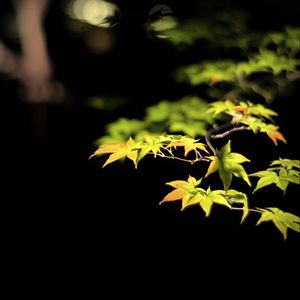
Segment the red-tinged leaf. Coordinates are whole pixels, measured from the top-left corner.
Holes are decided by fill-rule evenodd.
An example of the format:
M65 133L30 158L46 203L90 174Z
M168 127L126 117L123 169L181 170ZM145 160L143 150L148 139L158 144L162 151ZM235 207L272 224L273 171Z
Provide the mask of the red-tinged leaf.
M244 115L248 115L249 114L249 110L248 107L245 107L237 106L233 108L235 109L234 110L238 112L240 112Z
M285 143L287 143L286 139L285 138L282 133L281 133L276 129L279 127L275 126L269 126L268 129L267 134L277 147L277 144L278 146L277 140L279 140Z
M172 186L174 188L181 188L187 185L189 183L186 181L180 180L176 180L174 181L168 182L165 184Z
M183 196L187 193L185 190L179 188L177 189L176 189L167 194L159 204L163 203L164 202L174 201L181 200Z

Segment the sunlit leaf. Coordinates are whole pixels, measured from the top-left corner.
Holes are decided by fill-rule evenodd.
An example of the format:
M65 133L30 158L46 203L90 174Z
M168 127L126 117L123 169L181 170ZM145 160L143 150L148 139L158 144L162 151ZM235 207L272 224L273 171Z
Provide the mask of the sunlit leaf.
M199 140L197 140L187 137L184 136L177 140L174 139L172 142L171 141L167 147L169 148L174 147L184 147L184 156L187 156L189 152L193 150L195 151L199 149L208 153L207 149L205 144L197 142Z
M269 207L266 209L258 209L262 212L261 216L256 225L258 225L266 221L273 221L273 222L276 227L281 233L285 241L287 238L288 227L289 228L299 233L300 233L300 218L297 216L290 213L284 212L281 210L275 207Z
M290 169L294 167L300 169L300 160L283 159L279 158L281 159L272 161L270 165L272 166L276 165L280 165L285 167L286 169Z
M275 183L278 181L278 177L276 173L272 171L262 171L260 172L255 173L252 175L256 175L260 177L254 190L253 189L253 193L260 189L264 187Z
M126 157L133 161L133 162L136 168L137 166L138 151L141 147L141 143L136 143L131 137L127 142L123 143L115 143L103 145L98 148L90 157L94 156L98 156L106 154L110 154L103 166L104 167L109 164L116 161Z
M205 213L205 215L207 218L210 214L213 203L213 201L208 197L201 197L200 202L199 202L201 207Z
M176 181L168 182L165 184L169 185L174 188L179 189L177 188L182 188L187 185L187 181L179 180L174 180Z
M177 188L166 195L161 202L162 204L162 202L166 202L180 200L188 193L183 189L181 188Z
M269 125L268 126L266 132L268 136L269 136L276 146L278 145L277 140L279 140L285 143L287 143L286 139L285 138L282 134L282 133L278 131L279 126L275 126L271 124Z
M260 189L264 187L269 185L274 184L279 188L285 193L289 183L300 184L300 173L298 165L299 161L295 160L285 159L274 160L270 164L271 167L266 170L257 172L250 175L260 177L257 183L256 187L253 192L255 192Z
M187 181L179 180L168 182L165 184L174 188L174 190L167 194L160 203L160 204L165 202L174 201L185 199L186 202L189 197L194 197L200 191L196 188L201 182L202 179L196 180L193 176L189 176Z
M190 206L198 204L200 204L201 198L200 194L196 194L195 196L189 195L185 195L182 199L182 206L181 210L183 210Z
M215 170L216 165L225 190L228 190L231 184L232 178L233 175L244 180L251 187L251 183L245 170L240 163L245 162L249 162L250 160L238 153L231 152L231 144L230 139L227 144L223 146L220 150L217 150L218 157L213 158L216 164L212 165L212 170Z
M207 158L211 159L211 161L209 165L208 169L205 175L205 177L206 177L215 172L218 170L218 158L214 156L210 156Z
M227 200L225 196L225 194L223 190L214 190L208 193L207 192L207 197L213 201L215 203L221 205L228 206L226 207L231 208L231 206L229 202Z
M226 193L226 198L227 198L229 203L233 206L237 204L238 205L243 205L243 212L241 220L241 223L243 223L248 215L249 213L249 211L248 198L246 194L233 189L229 189Z

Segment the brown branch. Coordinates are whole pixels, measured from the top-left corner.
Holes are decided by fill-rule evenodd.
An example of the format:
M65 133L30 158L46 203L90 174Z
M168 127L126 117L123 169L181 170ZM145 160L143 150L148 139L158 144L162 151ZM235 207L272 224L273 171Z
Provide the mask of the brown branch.
M214 139L221 138L223 138L228 135L232 133L233 132L244 130L250 130L249 127L243 126L239 126L241 127L235 127L226 131L226 132L214 135L209 136Z

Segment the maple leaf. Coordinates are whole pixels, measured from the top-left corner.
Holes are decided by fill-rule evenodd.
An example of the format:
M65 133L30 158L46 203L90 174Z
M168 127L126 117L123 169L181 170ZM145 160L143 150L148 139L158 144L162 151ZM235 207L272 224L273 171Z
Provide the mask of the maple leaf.
M228 201L231 205L235 205L238 204L238 205L242 204L243 206L243 212L241 220L241 222L242 224L248 215L249 213L248 199L246 194L233 189L230 189L226 191L226 194L225 194Z
M274 143L276 146L278 145L277 140L279 140L285 143L287 143L286 139L285 138L282 133L278 131L279 127L272 124L268 124L267 128L266 129L266 133Z
M140 146L141 148L138 154L137 163L149 153L153 153L155 158L159 152L161 155L161 148L164 148L165 143L169 142L172 139L170 138L172 137L163 135L157 136L145 135L144 137L144 141Z
M234 176L243 179L250 187L251 185L248 176L245 170L241 165L241 163L247 162L251 161L239 153L231 152L231 141L229 140L227 144L220 149L222 150L217 150L217 156L210 156L211 162L206 173L205 177L217 171L218 171L220 177L223 183L224 189L228 190L231 184L232 178Z
M286 241L287 237L288 228L300 233L300 218L297 216L293 214L287 212L283 212L283 211L275 207L269 207L266 209L262 209L258 208L258 210L262 212L261 218L257 221L256 225L258 225L264 222L268 221L272 221L276 227L281 233Z
M280 165L286 168L287 169L292 169L294 167L300 169L300 160L294 160L283 158L285 159L280 158L277 160L272 161L270 165L272 166L276 165Z
M287 188L290 183L300 184L300 171L297 169L300 169L300 161L296 160L284 159L278 159L280 160L275 160L270 163L270 167L263 171L261 171L251 174L252 176L256 176L260 177L254 190L253 193L262 188L269 185L274 184L279 188L285 193Z
M230 204L227 200L225 196L225 192L222 190L211 190L210 187L206 190L198 187L202 180L202 177L198 180L191 176L190 175L187 181L180 180L172 181L165 184L172 186L174 190L168 193L159 204L166 202L182 200L181 210L183 210L187 207L192 205L199 204L205 213L207 217L210 215L211 209L214 203L232 208Z
M220 114L232 109L236 106L234 104L231 100L228 100L224 101L217 101L210 103L210 107L208 110L208 112L213 114L214 118L215 117Z
M180 147L184 147L184 156L187 156L189 152L193 150L196 151L197 151L197 149L204 151L208 153L207 148L206 150L206 145L202 143L199 143L198 140L193 139L188 137L183 136L178 139L176 139L169 143L168 148L175 147L173 148Z
M202 179L201 177L198 181L193 177L189 175L188 179L187 181L181 180L177 180L165 183L169 185L174 188L174 190L168 193L159 204L166 202L181 200L182 200L183 206L192 198L197 194L197 193L202 191L202 189L196 187L201 183Z
M102 167L103 168L107 165L118 160L126 157L133 161L134 164L137 169L137 165L138 151L141 147L141 143L136 143L131 137L127 142L119 143L112 143L103 145L98 148L90 157L94 156L98 156L106 154L110 154L110 155Z
M208 169L205 175L205 177L206 177L215 172L218 170L218 158L215 156L208 156L207 158L211 159L211 161L209 165Z
M267 108L261 104L254 104L250 103L249 110L249 112L253 115L255 115L259 117L263 117L272 121L272 116L277 116L278 114L274 111L268 108Z
M264 171L261 171L251 174L252 175L260 177L254 190L253 189L253 193L254 193L258 190L266 186L276 183L278 181L278 177L276 173L276 172L268 170Z

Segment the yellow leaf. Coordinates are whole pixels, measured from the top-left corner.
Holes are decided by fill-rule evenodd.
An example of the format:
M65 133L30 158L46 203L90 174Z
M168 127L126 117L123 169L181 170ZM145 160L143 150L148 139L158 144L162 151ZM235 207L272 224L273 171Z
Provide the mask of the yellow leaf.
M107 165L111 163L124 157L126 157L128 152L126 151L121 151L114 153L109 156L105 163L102 167L103 168Z
M127 155L128 158L134 162L135 168L137 168L137 165L138 151L136 150L129 152Z
M205 175L205 177L206 177L215 172L218 170L218 165L216 156L215 158L214 156L211 162Z
M95 156L99 156L105 154L113 153L118 151L119 150L123 147L124 147L124 143L109 143L111 144L106 144L99 147L90 157Z
M203 197L202 199L201 197L200 204L201 208L204 210L206 218L207 217L208 217L211 211L212 205L213 205L213 201L207 197Z

